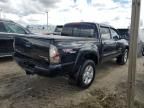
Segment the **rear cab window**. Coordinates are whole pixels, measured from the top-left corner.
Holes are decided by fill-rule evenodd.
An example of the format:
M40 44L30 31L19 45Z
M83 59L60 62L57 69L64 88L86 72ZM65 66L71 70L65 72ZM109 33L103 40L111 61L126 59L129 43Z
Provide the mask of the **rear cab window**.
M88 37L86 38L91 37L97 37L98 36L98 32L96 30L96 26L93 24L89 24L79 23L75 23L73 24L69 24L65 25L62 31L62 35L66 36L81 37Z

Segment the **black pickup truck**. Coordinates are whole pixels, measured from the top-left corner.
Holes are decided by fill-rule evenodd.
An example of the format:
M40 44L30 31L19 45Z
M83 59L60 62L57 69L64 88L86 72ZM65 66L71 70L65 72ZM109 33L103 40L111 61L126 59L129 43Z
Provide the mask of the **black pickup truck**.
M129 48L128 43L125 39L120 39L116 29L110 26L105 25L96 23L82 22L78 22L80 23L69 23L64 25L61 35L63 36L55 35L50 35L46 37L44 36L27 36L15 37L14 46L15 52L14 57L18 64L25 70L27 74L31 74L46 75L50 76L58 74L65 74L69 75L69 81L72 83L76 84L80 87L85 88L89 87L93 81L95 77L96 71L96 65L97 65L107 60L114 59L112 58L117 58L116 62L122 65L126 63L128 58L128 52Z

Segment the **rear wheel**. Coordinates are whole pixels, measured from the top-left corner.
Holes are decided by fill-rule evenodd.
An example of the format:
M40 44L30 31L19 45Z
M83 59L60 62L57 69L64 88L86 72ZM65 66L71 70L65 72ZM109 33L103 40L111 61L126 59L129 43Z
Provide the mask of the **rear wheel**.
M83 64L81 70L80 68L80 73L78 77L78 80L77 85L82 88L88 88L92 83L95 77L95 69L96 67L94 61L90 60L86 60Z
M117 57L117 63L123 65L127 63L128 57L128 50L126 49L123 54Z

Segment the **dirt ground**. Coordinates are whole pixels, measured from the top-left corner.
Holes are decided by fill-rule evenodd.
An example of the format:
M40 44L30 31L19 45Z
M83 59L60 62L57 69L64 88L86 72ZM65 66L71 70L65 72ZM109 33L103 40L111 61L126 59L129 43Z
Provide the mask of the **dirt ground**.
M126 100L127 84L126 85L127 78L128 64L127 64L123 66L117 65L114 60L112 61L107 62L101 65L97 66L96 71L97 71L96 78L94 82L91 87L85 90L80 89L77 87L68 84L67 77L61 76L53 78L45 77L41 77L36 75L32 76L27 76L23 70L10 58L6 58L4 59L0 59L0 108L127 108L126 104L127 98ZM138 108L144 108L144 58L140 57L142 58L138 58L137 64L138 68L137 69L136 86L136 90L135 107Z

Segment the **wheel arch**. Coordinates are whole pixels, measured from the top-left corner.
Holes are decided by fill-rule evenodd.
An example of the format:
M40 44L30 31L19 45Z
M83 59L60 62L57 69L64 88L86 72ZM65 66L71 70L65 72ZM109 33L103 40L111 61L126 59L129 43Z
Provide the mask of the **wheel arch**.
M78 55L77 58L73 67L72 73L69 74L75 78L77 78L77 77L79 74L80 70L79 70L84 62L86 61L84 60L93 60L95 63L96 66L99 62L99 53L98 52L93 50L94 51L90 50L83 50L85 51L81 51Z

